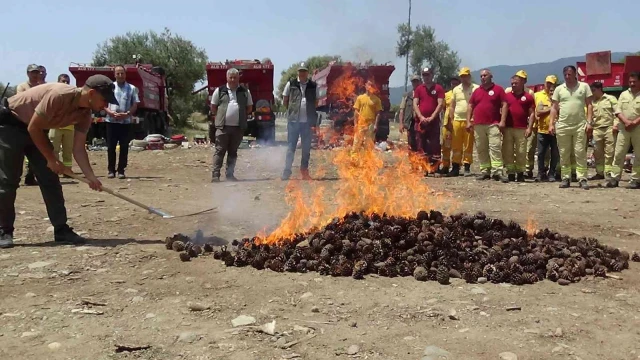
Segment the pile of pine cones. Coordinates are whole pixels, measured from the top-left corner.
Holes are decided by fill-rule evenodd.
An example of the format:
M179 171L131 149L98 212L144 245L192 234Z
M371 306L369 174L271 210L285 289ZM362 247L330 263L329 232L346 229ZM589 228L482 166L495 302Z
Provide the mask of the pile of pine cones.
M420 281L432 280L447 285L451 277L461 278L470 283L476 283L481 277L493 283L530 284L546 279L565 285L579 280L586 275L605 277L608 272L618 272L629 268L629 260L640 262L640 256L636 252L630 257L629 253L600 243L594 238L572 238L545 229L529 235L518 223L488 218L483 212L475 215L459 214L445 217L438 211L420 211L415 218L393 217L352 213L340 219L335 219L322 229L298 235L278 245L257 245L254 238L233 242L231 251L224 247L215 250L209 243L202 246L193 244L188 237L180 234L167 238L166 247L180 252L180 257L184 262L209 252L228 266L251 266L257 269L268 269L278 272L299 272L316 271L322 275L345 276L361 279L368 273L387 277L413 276Z

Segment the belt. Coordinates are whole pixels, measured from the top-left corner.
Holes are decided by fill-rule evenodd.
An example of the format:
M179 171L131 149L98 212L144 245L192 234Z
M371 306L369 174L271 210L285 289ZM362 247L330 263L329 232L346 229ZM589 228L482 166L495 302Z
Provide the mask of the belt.
M5 126L9 126L16 127L27 130L27 125L15 116L11 111L11 110L1 105L0 106L0 125Z

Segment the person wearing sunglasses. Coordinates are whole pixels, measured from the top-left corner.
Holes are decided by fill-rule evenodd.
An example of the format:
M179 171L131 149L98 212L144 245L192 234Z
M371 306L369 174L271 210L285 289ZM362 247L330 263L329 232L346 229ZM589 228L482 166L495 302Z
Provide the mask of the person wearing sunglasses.
M78 165L84 174L91 188L98 191L102 191L102 185L93 172L85 146L87 133L92 123L91 111L99 111L111 103L117 104L114 93L114 83L105 75L94 75L89 77L82 88L62 83L42 84L6 99L0 100L0 173L3 177L0 182L0 248L12 248L15 217L15 202L24 156L29 159L39 183L49 218L54 228L54 239L56 243L77 244L84 243L85 239L78 235L67 224L67 215L63 193L58 174L67 174L72 171L58 159L45 132L48 129L58 129L74 125L73 155Z

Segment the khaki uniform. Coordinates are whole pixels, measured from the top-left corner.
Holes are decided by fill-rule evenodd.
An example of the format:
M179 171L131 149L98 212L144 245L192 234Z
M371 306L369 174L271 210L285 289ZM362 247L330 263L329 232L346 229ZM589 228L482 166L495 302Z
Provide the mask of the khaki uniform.
M625 158L630 146L633 146L634 152L636 159L632 168L631 181L640 181L640 161L638 161L638 156L640 148L640 126L636 126L630 131L626 130L621 122L618 126L619 130L616 141L615 152L612 169L612 178L619 181L621 179L622 169L624 165ZM633 121L640 117L640 92L636 94L632 94L630 88L620 95L615 113L618 114L622 113L628 120Z
M586 105L587 98L591 97L592 93L589 85L583 82L578 82L575 89L569 90L565 82L558 86L553 93L553 101L559 103L559 114L557 122L555 126L556 130L556 135L560 156L560 161L562 178L570 180L571 174L571 151L575 154L576 172L578 180L587 180L587 159L586 150L587 144L586 125L587 121L584 109Z
M459 164L473 164L473 157L474 135L466 130L466 119L469 100L472 94L480 85L475 84L471 84L468 89L465 89L461 83L452 90L452 101L455 106L454 111L453 132L451 150L452 148L452 162Z
M537 150L537 133L538 127L535 122L532 130L532 134L529 138L525 138L526 144L526 170L532 172L534 169L535 161L535 157ZM532 89L528 88L526 90L530 95L535 97L535 93ZM512 91L511 87L505 88L505 93L508 93Z
M527 139L525 136L525 129L509 127L506 127L503 136L502 151L504 163L508 174L514 174L524 172L526 167L526 159Z
M497 175L504 176L502 146L502 136L498 124L486 125L482 125L478 124L474 126L474 133L476 146L478 150L478 156L480 163L480 169L483 174L489 174L493 176ZM488 149L488 153L485 149Z
M442 160L442 167L446 168L450 167L451 163L452 137L452 133L447 130L446 126L449 121L449 109L452 99L452 90L445 93L444 103L445 109L443 123L441 132Z
M62 161L64 165L68 167L72 167L73 154L72 153L73 149L74 127L75 126L71 125L66 127L58 129L53 129L49 131L49 138L52 143L54 152L60 160L60 153L62 150Z
M612 170L613 161L615 146L613 131L613 127L615 119L615 110L617 106L617 100L613 95L605 94L599 99L593 99L593 117L594 121L593 130L594 154L597 174L609 176Z

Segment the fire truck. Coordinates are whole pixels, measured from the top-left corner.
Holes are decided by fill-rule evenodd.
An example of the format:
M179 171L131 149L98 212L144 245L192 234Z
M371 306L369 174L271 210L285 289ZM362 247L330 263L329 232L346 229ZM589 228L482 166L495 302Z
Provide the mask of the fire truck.
M367 80L372 80L379 91L378 95L382 101L383 111L376 136L378 140L385 139L389 133L389 121L393 118L393 114L390 110L389 89L389 79L396 67L388 64L367 65L348 63L340 63L332 62L327 67L315 71L311 79L317 83L318 89L318 107L319 125L328 121L336 132L343 134L346 128L353 125L353 104L356 97L365 91L364 86ZM352 94L344 94L345 82L355 85Z
M576 66L577 70L578 80L591 84L593 82L602 82L604 92L618 97L622 92L628 88L628 79L629 73L640 71L640 56L631 55L625 56L625 62L612 62L611 55L611 51L600 51L586 54L586 62L577 62Z
M226 76L227 70L234 68L238 70L240 75L240 84L250 90L254 105L253 107L254 111L249 115L248 124L248 128L245 133L245 136L255 137L258 143L265 144L275 144L275 115L272 110L274 103L274 66L270 59L267 58L262 60L227 60L224 62L210 62L206 65L207 85L208 93L206 110L208 114L210 101L215 89L227 83ZM213 142L212 132L210 131L210 137Z
M163 68L149 64L138 64L124 66L126 73L126 81L137 88L140 102L133 120L134 126L133 138L141 140L150 134L157 134L168 135L168 101L166 75ZM82 87L90 76L100 74L107 76L115 82L114 65L98 66L70 63L69 70L76 80L76 86ZM95 138L106 138L106 131L104 127L106 112L93 113L94 122L86 140L90 142Z

